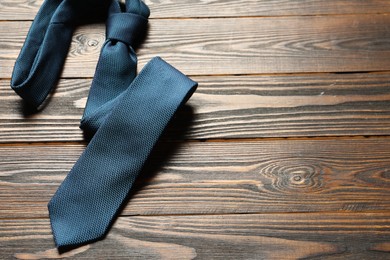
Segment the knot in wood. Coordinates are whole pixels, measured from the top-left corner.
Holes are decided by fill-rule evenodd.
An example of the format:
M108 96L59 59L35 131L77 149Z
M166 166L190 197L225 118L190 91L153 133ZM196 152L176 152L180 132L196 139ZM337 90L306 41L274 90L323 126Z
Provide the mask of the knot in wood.
M321 170L314 166L310 165L291 165L287 162L280 162L272 167L268 168L265 174L270 178L272 178L272 188L278 190L286 192L312 192L321 189L322 185Z

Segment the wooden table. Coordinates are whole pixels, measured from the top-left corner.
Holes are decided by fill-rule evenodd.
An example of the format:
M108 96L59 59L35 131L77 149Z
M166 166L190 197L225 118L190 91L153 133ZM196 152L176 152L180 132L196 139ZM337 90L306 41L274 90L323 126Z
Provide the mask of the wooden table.
M148 37L138 51L140 68L154 56L159 55L199 83L199 89L176 117L154 151L138 182L126 207L104 240L59 255L53 243L46 204L87 145L78 126L84 107L100 49L104 40L104 24L98 24L79 27L75 33L62 78L45 108L38 113L31 113L9 87L12 69L28 30L42 0L0 0L0 259L32 259L64 257L98 259L136 258L145 259L298 259L390 259L390 2L386 0L340 0L264 1L254 0L218 1L194 0L146 1L152 11Z

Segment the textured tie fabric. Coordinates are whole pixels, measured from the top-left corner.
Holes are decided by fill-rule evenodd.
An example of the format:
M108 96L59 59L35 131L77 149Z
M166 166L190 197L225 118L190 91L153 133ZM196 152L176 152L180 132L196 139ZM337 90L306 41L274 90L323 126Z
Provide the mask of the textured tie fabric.
M117 1L113 1L109 8L106 24L106 37L107 39L103 45L90 91L87 103L81 123L80 127L90 134L94 133L109 114L111 110L120 100L119 96L127 89L136 76L137 68L137 57L133 48L141 37L142 38L147 28L148 21L147 19L150 13L148 7L142 2L138 0L133 0L125 2L125 12L121 12L121 7Z
M139 38L146 31L149 8L140 0L126 1L123 9L117 1L113 1L108 4L104 1L98 2L98 15L106 17L106 40L102 49L80 127L93 136L86 149L58 189L48 206L53 234L57 247L78 245L99 239L106 233L119 209L125 200L135 180L164 129L180 106L188 100L197 87L196 83L158 57L154 58L136 75L137 59L133 48ZM46 0L32 25L24 46L16 63L11 83L16 92L29 103L36 107L40 106L59 77L74 27L85 12L85 5L75 1L62 1ZM51 29L56 26L60 20L66 30L66 36L59 36L61 29ZM63 43L61 51L47 50L45 47ZM54 43L52 41L60 41L64 37L66 41ZM54 66L50 66L52 60L56 61ZM108 15L103 11L105 7ZM34 45L33 49L28 48Z
M120 98L118 104L99 128L84 152L59 188L49 204L49 210L54 237L58 246L78 244L97 239L105 234L114 216L126 197L135 179L142 168L149 154L166 126L179 106L188 99L194 90L195 83L172 68L159 58L153 58L143 69Z

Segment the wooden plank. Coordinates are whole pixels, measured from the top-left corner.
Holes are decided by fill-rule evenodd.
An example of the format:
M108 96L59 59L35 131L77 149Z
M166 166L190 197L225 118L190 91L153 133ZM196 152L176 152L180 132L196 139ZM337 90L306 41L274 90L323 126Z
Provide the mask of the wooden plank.
M253 0L240 0L236 1L232 0L227 1L223 0L212 1L208 0L198 0L184 1L180 0L160 1L146 0L145 2L150 6L153 18L178 17L211 17L264 16L311 15L338 14L358 14L356 13L369 14L386 13L390 12L390 3L385 0L371 0L367 1L355 0L350 1L344 0L331 1L313 0L296 0L292 1L280 0L269 0L265 1Z
M265 16L307 15L342 14L353 14L362 13L367 14L386 13L390 12L390 3L386 0L372 0L368 1L354 0L323 1L321 0L297 0L293 1L279 0L269 0L265 1L253 0L218 1L200 0L189 0L185 1L179 0L162 1L148 0L143 1L151 8L151 18L176 18L199 17L212 17ZM32 20L44 0L0 0L0 20Z
M188 143L172 142L161 142L157 147L135 188L131 199L122 215L215 214L273 212L388 211L390 207L390 184L389 180L390 158L390 138L369 139L313 140L283 140L247 142L192 142ZM0 218L24 218L27 212L29 217L47 217L46 204L84 149L84 145L53 145L7 146L1 145L0 150Z
M282 73L315 72L390 71L390 32L387 26L390 22L390 15L349 15L347 16L319 16L260 18L196 19L171 19L153 20L150 24L150 28L147 40L139 51L140 68L154 56L160 56L188 75ZM64 77L89 77L93 76L99 52L104 39L104 29L102 25L81 26L75 33L63 74ZM5 78L10 77L15 60L24 41L30 22L1 22L0 27L0 36L2 40L2 48L0 54L0 61L2 65L0 77Z
M41 259L69 257L95 259L192 259L196 258L204 259L296 259L318 258L325 259L389 259L390 253L390 213L332 213L310 214L297 214L231 215L150 217L125 217L119 218L105 239L96 243L84 246L60 255L54 247L51 234L49 220L42 219L0 220L0 241L2 248L0 252L0 258L5 259L15 258L20 259Z
M170 128L170 132L175 138L196 139L221 138L239 138L317 136L388 135L390 131L390 90L387 85L390 80L390 73L281 75L277 76L230 76L192 77L199 82L199 87L184 109L180 111ZM66 79L61 81L54 94L43 111L32 115L18 96L10 89L8 80L0 80L0 142L5 143L14 142L83 141L83 135L78 126L83 112L91 81L90 79Z

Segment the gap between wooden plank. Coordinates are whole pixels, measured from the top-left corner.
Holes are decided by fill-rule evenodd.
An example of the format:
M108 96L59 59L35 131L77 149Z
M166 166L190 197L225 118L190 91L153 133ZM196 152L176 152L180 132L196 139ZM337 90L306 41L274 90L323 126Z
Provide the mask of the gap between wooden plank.
M390 215L389 210L385 210L381 211L366 211L358 212L352 211L348 212L332 211L310 212L312 211L294 212L261 212L239 213L209 213L201 214L197 213L191 214L184 213L176 214L168 214L140 215L122 214L116 219L127 218L138 218L153 219L161 217L162 218L176 218L174 217L183 218L190 217L199 218L206 217L204 218L221 217L239 217L241 216L250 218L253 217L262 217L266 216L271 217L276 215L281 216L294 217L294 215L298 216L306 215L310 218L316 218L313 216L324 215L332 215L336 216L353 215ZM48 214L47 216L28 216L13 218L0 218L0 223L3 221L19 221L30 220L47 221L49 218Z
M379 139L390 139L390 134L388 135L382 135L360 136L359 135L353 136L324 136L302 137L270 137L248 138L236 138L214 139L195 139L177 140L161 139L160 142L165 143L207 143L228 143L255 142L280 141L285 140L287 141L292 140L296 141L301 140L301 141L334 140L356 140ZM0 147L13 147L36 146L68 146L81 145L86 147L88 145L88 141L64 141L60 142L52 141L45 142L18 142L0 143Z

